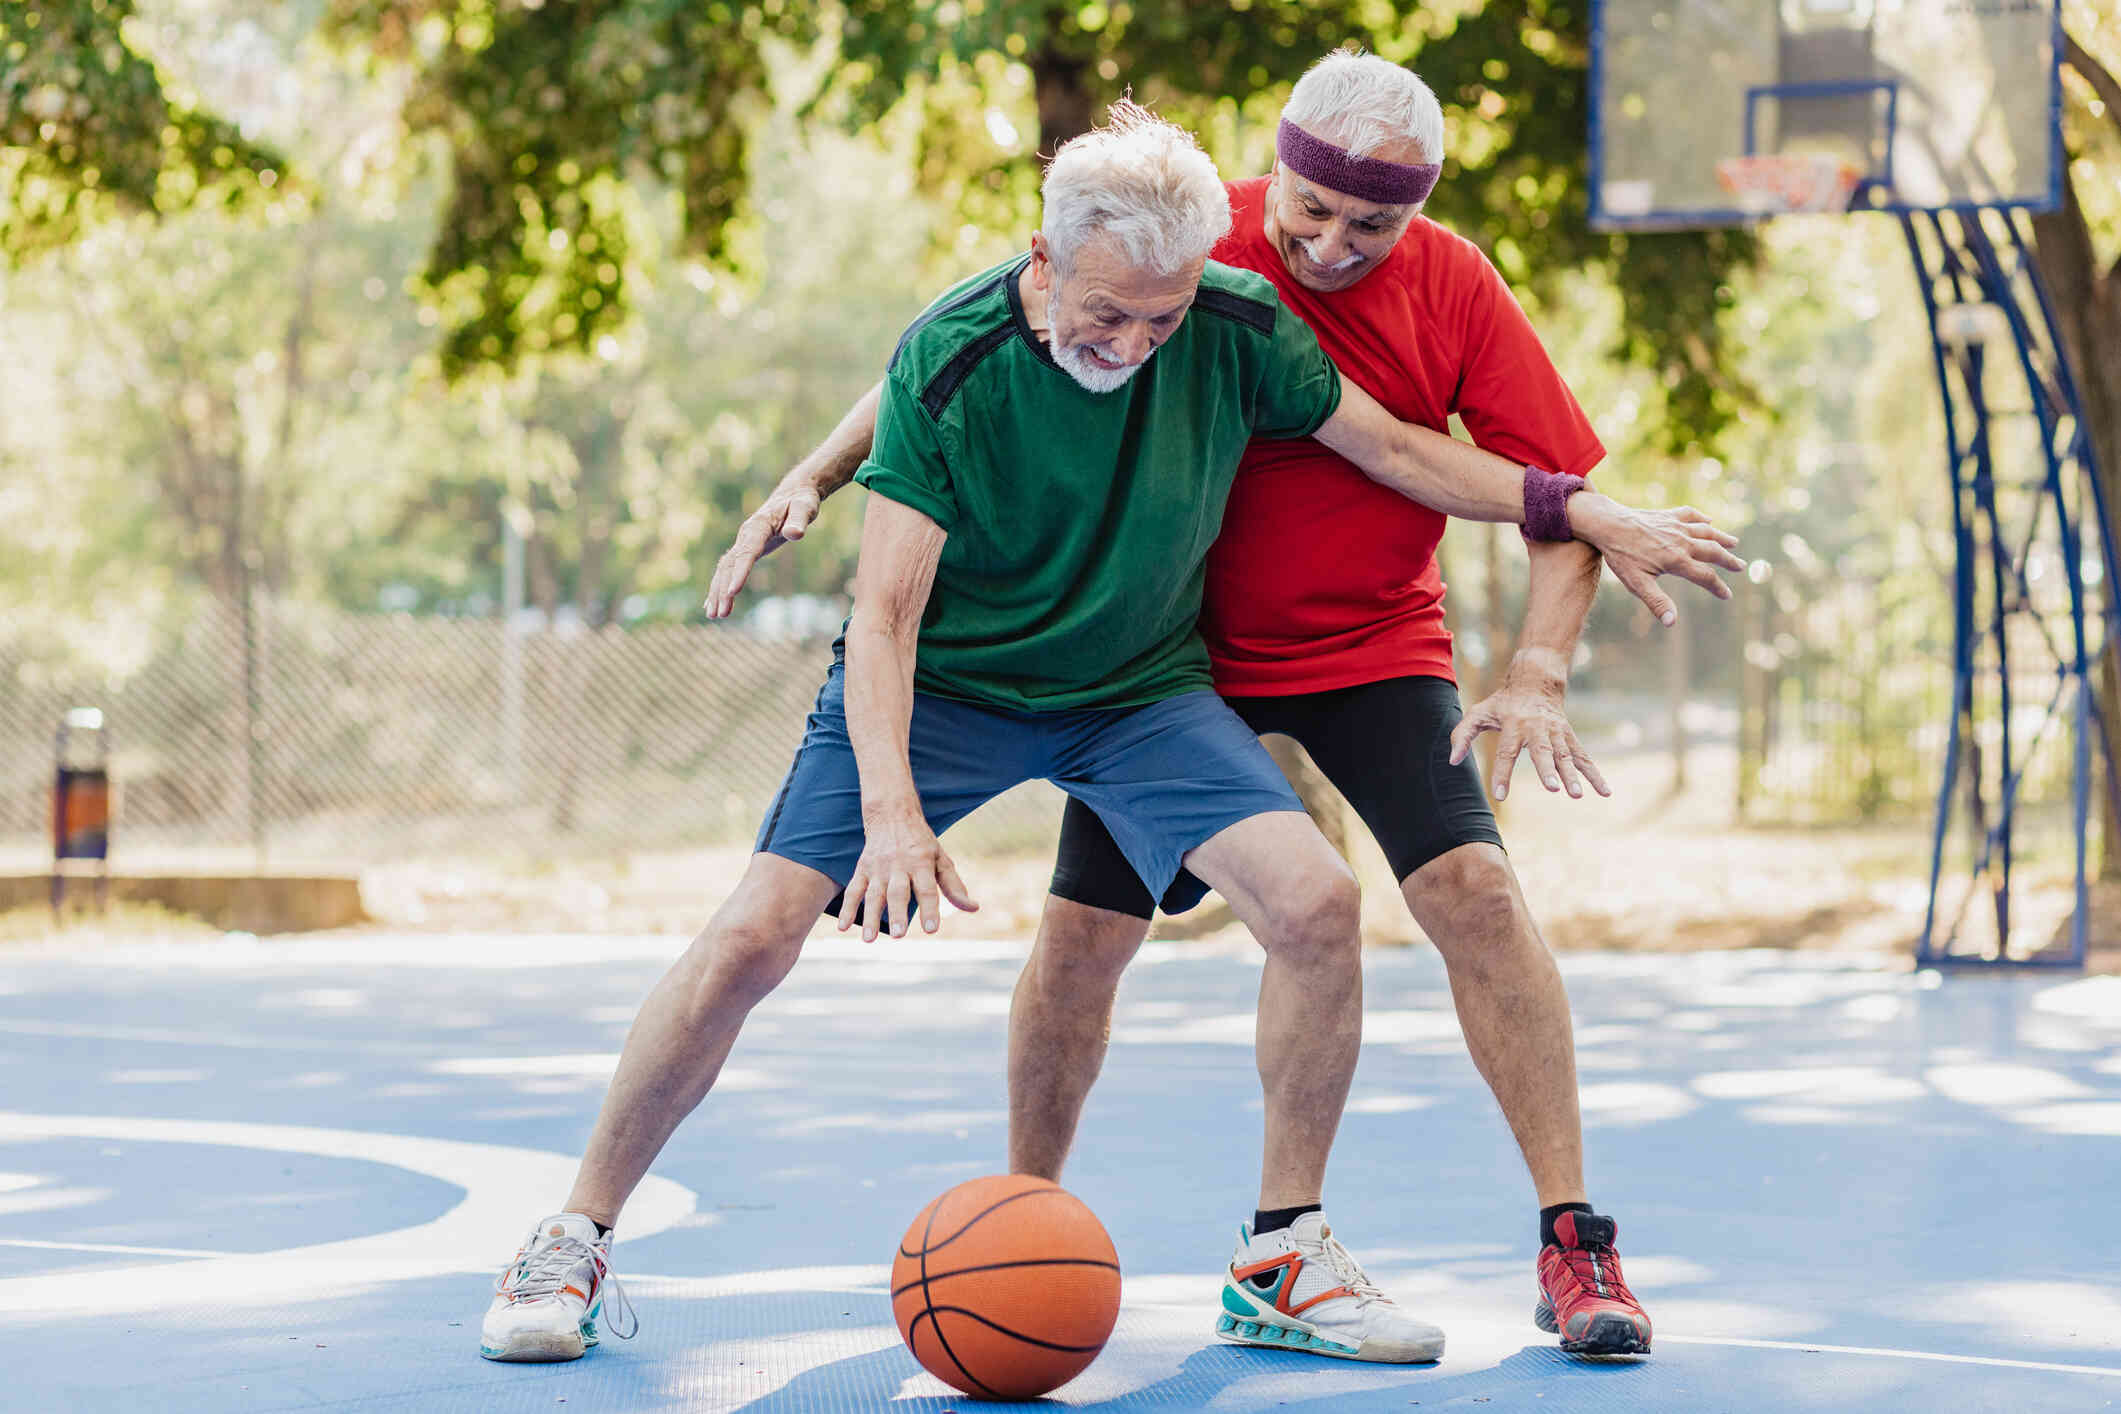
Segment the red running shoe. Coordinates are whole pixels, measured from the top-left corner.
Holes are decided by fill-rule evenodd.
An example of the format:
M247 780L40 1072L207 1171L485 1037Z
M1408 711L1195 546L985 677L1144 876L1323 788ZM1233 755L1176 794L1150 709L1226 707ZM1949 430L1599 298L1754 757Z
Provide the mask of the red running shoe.
M1547 1245L1536 1262L1541 1296L1533 1318L1542 1330L1560 1335L1562 1351L1582 1355L1648 1354L1651 1348L1652 1324L1625 1282L1614 1243L1618 1225L1609 1217L1570 1211L1554 1221L1559 1245Z

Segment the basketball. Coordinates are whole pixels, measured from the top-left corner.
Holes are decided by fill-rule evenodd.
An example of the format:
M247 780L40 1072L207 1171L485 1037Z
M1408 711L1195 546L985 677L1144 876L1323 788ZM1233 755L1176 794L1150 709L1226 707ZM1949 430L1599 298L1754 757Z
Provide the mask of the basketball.
M891 1283L893 1310L900 1333L919 1362L933 1375L966 1394L995 1399L1028 1399L1044 1394L1080 1374L1103 1348L1118 1315L1121 1285L1115 1247L1097 1218L1082 1202L1050 1181L1022 1175L980 1177L950 1189L928 1205L909 1227L895 1257Z

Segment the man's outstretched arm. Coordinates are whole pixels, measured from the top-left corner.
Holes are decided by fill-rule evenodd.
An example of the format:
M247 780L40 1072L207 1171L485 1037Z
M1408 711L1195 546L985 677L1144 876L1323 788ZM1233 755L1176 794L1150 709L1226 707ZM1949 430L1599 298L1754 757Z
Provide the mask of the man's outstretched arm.
M916 911L931 934L941 922L939 895L966 912L977 908L926 820L911 769L909 747L918 636L946 535L934 519L885 495L871 495L865 518L853 607L846 631L844 697L847 727L858 770L865 844L853 875L845 889L839 927L851 927L859 910L866 941L884 932L902 937Z
M1356 384L1342 376L1340 406L1313 435L1377 481L1426 506L1457 518L1524 525L1527 519L1524 495L1525 468L1444 434L1397 420ZM1567 520L1574 537L1599 549L1619 580L1667 626L1676 621L1676 608L1655 582L1660 574L1677 574L1722 599L1731 595L1716 569L1742 570L1745 562L1731 552L1737 538L1715 528L1701 512L1690 507L1649 512L1634 509L1586 489L1567 499Z
M1462 761L1481 732L1498 732L1491 790L1497 800L1505 799L1517 757L1528 750L1542 783L1551 791L1566 789L1570 796L1580 798L1585 780L1602 796L1611 791L1569 724L1563 704L1573 655L1597 588L1601 566L1599 554L1583 541L1528 543L1530 581L1525 621L1517 648L1497 689L1469 707L1452 735L1452 765Z
M849 483L872 447L882 386L879 382L858 399L823 443L789 471L759 508L746 517L731 548L720 558L703 606L709 619L727 618L755 563L784 543L801 538L826 498Z

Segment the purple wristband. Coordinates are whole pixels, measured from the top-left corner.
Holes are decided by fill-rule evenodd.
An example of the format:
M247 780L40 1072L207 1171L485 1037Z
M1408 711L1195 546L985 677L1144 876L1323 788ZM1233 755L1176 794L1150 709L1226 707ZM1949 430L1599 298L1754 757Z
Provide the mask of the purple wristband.
M1585 478L1577 475L1551 473L1535 466L1526 466L1523 489L1524 516L1523 532L1527 540L1545 542L1569 541L1574 538L1568 519L1566 504L1568 497L1586 486Z

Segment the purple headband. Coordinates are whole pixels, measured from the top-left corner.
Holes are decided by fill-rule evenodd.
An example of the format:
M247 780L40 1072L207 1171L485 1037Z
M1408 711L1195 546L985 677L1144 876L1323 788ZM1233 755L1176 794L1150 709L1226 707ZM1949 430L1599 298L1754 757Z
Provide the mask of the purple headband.
M1334 190L1367 201L1383 205L1418 205L1430 195L1441 173L1441 163L1406 164L1350 155L1346 150L1318 138L1284 118L1277 131L1277 152L1281 163L1297 173Z

